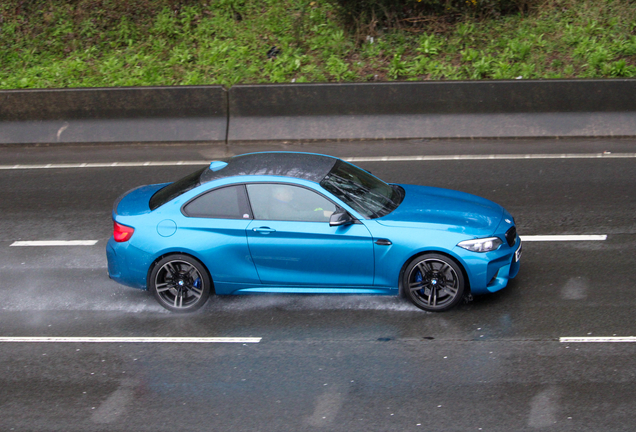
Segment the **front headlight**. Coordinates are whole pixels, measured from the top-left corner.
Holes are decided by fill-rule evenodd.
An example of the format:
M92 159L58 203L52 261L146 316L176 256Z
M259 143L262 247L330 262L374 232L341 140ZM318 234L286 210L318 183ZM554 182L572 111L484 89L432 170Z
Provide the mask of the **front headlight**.
M470 251L477 252L487 252L495 250L503 243L502 240L497 237L489 237L480 239L468 240L460 242L457 246L461 247Z

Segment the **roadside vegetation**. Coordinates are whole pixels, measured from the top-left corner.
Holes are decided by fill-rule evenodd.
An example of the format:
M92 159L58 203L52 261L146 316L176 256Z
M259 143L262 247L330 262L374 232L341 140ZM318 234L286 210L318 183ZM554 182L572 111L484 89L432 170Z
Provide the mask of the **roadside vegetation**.
M528 79L636 77L636 3L629 0L579 0L511 1L507 7L493 7L503 2L470 0L463 2L423 0L394 0L400 7L389 10L376 0L378 8L361 11L351 8L352 0L210 0L206 2L163 0L5 0L0 5L0 89L37 88L178 85L303 82L357 82L407 80Z

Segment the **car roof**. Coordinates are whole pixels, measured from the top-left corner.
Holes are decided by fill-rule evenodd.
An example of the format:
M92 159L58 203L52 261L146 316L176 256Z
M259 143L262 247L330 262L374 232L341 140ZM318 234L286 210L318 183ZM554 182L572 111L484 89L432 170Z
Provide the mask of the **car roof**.
M284 176L307 180L318 183L329 173L338 160L334 157L310 153L288 152L262 152L235 156L226 160L227 166L214 171L208 168L202 172L200 179L201 183L233 176L256 175Z

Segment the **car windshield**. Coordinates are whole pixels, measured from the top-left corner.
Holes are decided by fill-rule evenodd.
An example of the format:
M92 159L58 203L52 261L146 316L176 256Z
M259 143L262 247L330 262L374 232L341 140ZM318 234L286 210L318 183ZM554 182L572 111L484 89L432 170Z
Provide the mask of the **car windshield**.
M398 207L404 196L402 188L398 186L392 186L384 182L365 171L343 161L338 161L329 173L320 183L322 187L336 196L366 218L378 218L388 214Z
M206 167L194 172L181 179L174 182L164 187L155 193L151 198L149 204L151 210L154 210L159 207L180 195L200 185L200 180L201 174L208 168Z

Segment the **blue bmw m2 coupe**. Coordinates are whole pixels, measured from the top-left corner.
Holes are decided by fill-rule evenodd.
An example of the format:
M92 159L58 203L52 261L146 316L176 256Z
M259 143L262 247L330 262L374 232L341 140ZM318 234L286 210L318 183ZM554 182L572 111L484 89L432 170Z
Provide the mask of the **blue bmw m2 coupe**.
M289 293L396 294L401 292L419 308L429 311L443 311L452 308L465 296L499 291L518 273L522 247L512 216L498 204L470 194L425 186L387 184L364 170L337 158L323 155L288 152L266 152L236 156L224 161L217 161L175 182L143 186L129 191L116 201L113 209L114 233L107 246L108 269L111 279L126 285L150 290L162 306L174 312L194 311L204 305L211 294Z

